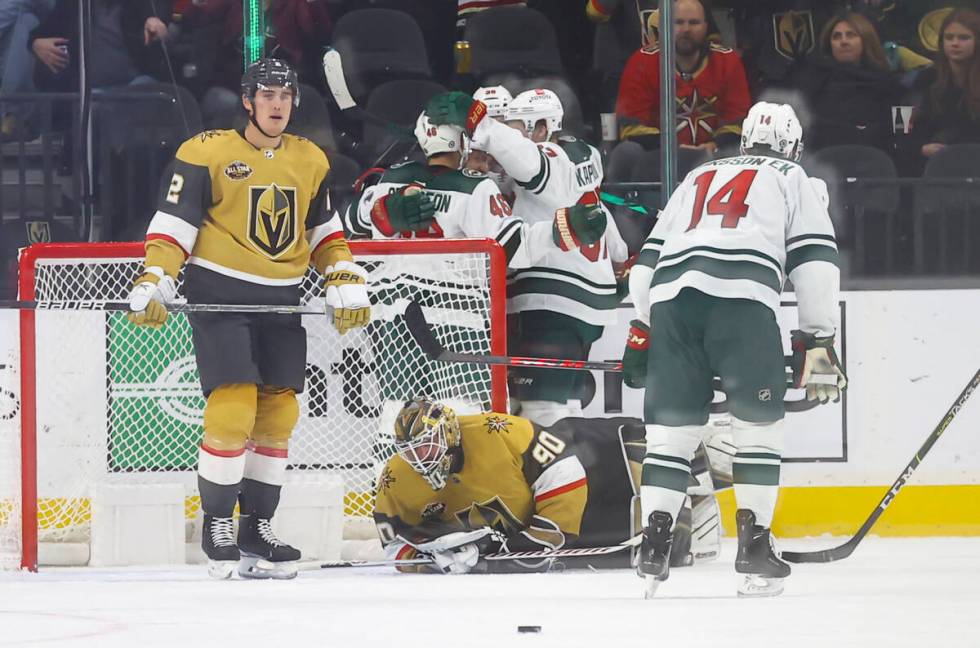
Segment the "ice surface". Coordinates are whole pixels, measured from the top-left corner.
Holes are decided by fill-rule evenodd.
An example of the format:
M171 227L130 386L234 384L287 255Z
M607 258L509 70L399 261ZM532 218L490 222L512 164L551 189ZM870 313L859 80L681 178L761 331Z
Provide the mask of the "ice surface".
M711 564L675 570L652 601L641 600L641 582L631 571L575 572L532 575L456 576L398 574L382 569L341 569L303 573L294 581L208 581L203 567L156 569L44 568L40 574L0 572L0 645L133 647L218 646L439 648L517 647L604 648L738 647L765 648L912 647L951 648L980 646L976 616L980 599L980 539L868 539L848 559L832 564L795 566L783 596L771 599L739 599L735 597L734 543L726 539L722 558ZM805 550L837 546L843 539L784 542L784 547ZM517 625L542 625L541 634L517 634Z

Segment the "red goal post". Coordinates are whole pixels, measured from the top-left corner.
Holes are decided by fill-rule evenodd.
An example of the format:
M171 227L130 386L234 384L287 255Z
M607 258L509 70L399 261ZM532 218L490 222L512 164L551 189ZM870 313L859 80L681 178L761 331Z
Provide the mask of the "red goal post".
M20 300L58 303L59 309L20 310L19 318L19 421L0 422L0 450L10 454L13 434L19 437L19 493L9 493L12 470L0 461L0 566L10 566L12 552L18 552L22 568L37 569L39 543L87 542L90 488L101 480L185 484L187 525L199 519L194 475L202 403L185 315L175 313L160 332L129 327L122 313L91 308L98 301L124 301L142 265L143 243L35 244L21 253L19 276ZM401 399L422 394L448 401L465 411L487 409L506 411L506 368L435 363L426 359L408 334L400 315L408 301L420 302L446 348L473 353L506 354L506 258L498 243L488 239L351 240L354 258L369 270L373 322L365 329L338 336L326 317L303 315L308 339L307 388L301 399L301 418L290 447L290 478L302 479L326 470L342 474L346 485L345 514L351 518L370 515L374 474L391 452L387 429ZM322 301L322 286L311 270L302 287L303 304ZM85 303L85 310L68 309L68 305Z

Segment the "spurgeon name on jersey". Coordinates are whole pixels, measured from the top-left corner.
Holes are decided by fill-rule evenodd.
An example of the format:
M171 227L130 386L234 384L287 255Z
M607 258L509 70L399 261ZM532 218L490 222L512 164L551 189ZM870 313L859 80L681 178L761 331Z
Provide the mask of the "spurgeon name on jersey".
M809 178L799 165L785 159L761 156L739 156L706 163L691 171L672 196L643 247L637 263L655 269L650 286L650 304L670 300L687 286L721 298L745 298L760 301L776 312L785 277L796 268L809 261L819 260L837 264L838 253L832 224L827 213L826 188L821 181Z
M175 277L183 261L237 280L272 286L299 286L312 259L319 272L337 260L351 260L338 217L331 218L328 189L324 181L329 165L323 151L305 138L284 134L278 148L256 148L236 130L206 131L184 142L178 150L169 186L148 228L146 240L147 265L159 265L170 275Z

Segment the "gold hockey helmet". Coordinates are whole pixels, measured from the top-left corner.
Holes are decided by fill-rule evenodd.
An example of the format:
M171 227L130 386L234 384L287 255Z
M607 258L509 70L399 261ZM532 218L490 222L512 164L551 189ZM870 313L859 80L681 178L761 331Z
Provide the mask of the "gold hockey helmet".
M395 421L395 446L398 454L436 490L440 490L446 485L452 464L452 449L459 447L461 442L460 427L454 410L443 404L424 398L420 398L405 403Z

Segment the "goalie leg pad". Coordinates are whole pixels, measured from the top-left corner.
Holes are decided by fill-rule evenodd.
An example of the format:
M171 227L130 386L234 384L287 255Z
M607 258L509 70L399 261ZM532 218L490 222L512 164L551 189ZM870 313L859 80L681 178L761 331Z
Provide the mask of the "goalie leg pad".
M757 525L767 528L771 527L779 486L781 457L783 449L783 420L770 423L752 423L733 417L732 423L736 452L733 462L733 477L736 500L740 509L748 509L755 513Z

